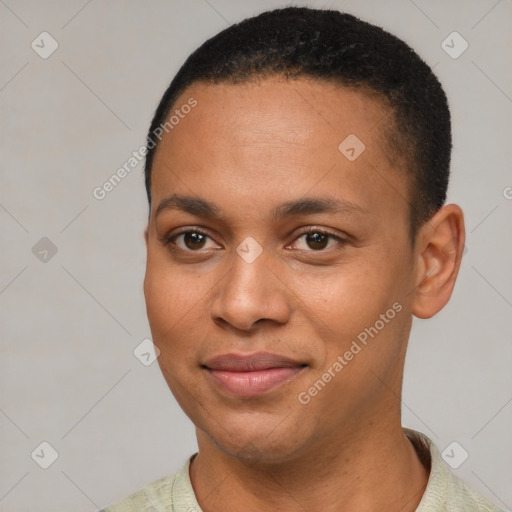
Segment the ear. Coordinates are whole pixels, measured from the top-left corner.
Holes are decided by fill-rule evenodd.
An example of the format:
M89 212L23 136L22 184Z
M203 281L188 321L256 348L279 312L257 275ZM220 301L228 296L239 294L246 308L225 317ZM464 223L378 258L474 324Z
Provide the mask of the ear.
M420 228L416 242L417 259L414 296L412 306L412 312L416 317L425 319L433 316L443 308L451 297L460 266L465 244L465 233L463 212L459 206L452 204L444 206L432 217L430 221Z
M146 246L147 249L148 241L148 232L149 226L146 226L145 231L144 229L144 234L143 234Z

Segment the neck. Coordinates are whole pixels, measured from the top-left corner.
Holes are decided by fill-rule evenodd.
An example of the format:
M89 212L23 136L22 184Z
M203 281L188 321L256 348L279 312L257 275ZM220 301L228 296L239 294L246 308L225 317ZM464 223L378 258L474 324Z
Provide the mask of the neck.
M307 510L313 512L333 512L341 509L368 512L387 510L414 511L421 499L428 479L428 472L421 463L411 442L406 438L399 421L385 425L375 421L363 430L343 429L343 436L316 441L283 463L247 462L223 453L202 431L198 431L199 452L190 468L190 477L199 503L204 512L232 512L242 510L278 510L282 512L293 512ZM362 424L356 421L351 424Z

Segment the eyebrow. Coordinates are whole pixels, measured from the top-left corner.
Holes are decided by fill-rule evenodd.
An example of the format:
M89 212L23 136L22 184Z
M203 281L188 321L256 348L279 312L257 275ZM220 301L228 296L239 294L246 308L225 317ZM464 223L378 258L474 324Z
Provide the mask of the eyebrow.
M287 217L319 213L346 214L351 214L355 213L360 214L367 213L365 209L351 202L330 197L308 197L290 201L284 203L275 208L272 214L274 221L279 221ZM155 217L164 211L171 210L180 210L195 216L217 219L221 217L220 209L212 202L196 196L186 196L177 194L173 194L160 202L155 213Z
M308 197L286 202L276 208L273 213L273 217L276 222L287 217L294 216L318 213L345 214L351 214L355 213L362 214L366 212L362 207L351 202L331 197Z
M197 197L174 194L160 201L155 214L155 217L159 215L162 211L169 210L181 210L192 215L209 218L220 218L220 211L213 203L204 199Z

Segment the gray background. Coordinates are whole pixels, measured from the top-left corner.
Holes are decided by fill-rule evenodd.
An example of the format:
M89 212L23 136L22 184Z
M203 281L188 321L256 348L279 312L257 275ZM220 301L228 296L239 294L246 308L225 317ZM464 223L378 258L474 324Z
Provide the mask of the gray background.
M145 134L158 100L185 57L203 40L244 17L292 2L215 0L163 1L28 1L0 0L1 44L0 88L2 164L0 194L1 256L0 274L1 342L0 385L0 510L10 512L91 511L121 498L153 480L178 469L196 447L193 428L168 391L156 363L146 367L132 354L137 344L150 337L142 291L146 255L142 236L147 213L141 163L101 202L91 195L145 142ZM415 320L406 368L403 401L403 424L427 433L442 450L456 440L470 456L455 472L503 508L512 507L512 469L511 300L511 144L512 82L510 61L512 5L510 0L453 1L389 0L382 2L357 1L299 2L293 4L342 9L382 26L409 42L437 72L449 95L454 121L453 177L448 200L464 207L467 226L467 251L450 305L430 321ZM41 468L30 456L43 440L51 444L60 456L47 470ZM455 30L469 43L469 48L455 60L440 45ZM52 55L44 60L30 46L46 30L60 45ZM34 254L32 248L44 236L57 247L57 254ZM41 463L51 455L43 449L35 459Z

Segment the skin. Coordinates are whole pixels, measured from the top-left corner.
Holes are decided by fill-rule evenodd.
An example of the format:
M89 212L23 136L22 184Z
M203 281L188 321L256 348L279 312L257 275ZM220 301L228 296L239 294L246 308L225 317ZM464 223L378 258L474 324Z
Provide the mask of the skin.
M413 315L429 319L450 299L460 263L464 241L463 215L458 205L445 205L418 232L413 245L409 237L408 183L398 155L387 154L384 125L390 117L386 105L373 95L316 81L269 78L256 82L234 85L193 84L176 103L176 108L193 96L199 104L159 143L152 171L152 208L146 233L147 263L144 290L153 340L160 351L159 364L171 391L196 427L199 450L189 472L199 504L204 511L319 511L356 510L360 512L390 510L415 511L429 478L400 424L400 401L405 353ZM211 357L232 352L247 353L269 351L306 364L296 377L260 397L235 397L216 386L201 364ZM350 346L352 341L398 301L403 309L307 404L299 403L298 394L309 389ZM338 212L306 212L276 220L271 214L278 205L303 198L333 198L353 205ZM217 219L168 207L156 215L158 204L173 194L202 198L218 206ZM355 134L367 147L355 161L349 161L337 148L349 134ZM235 250L250 235L264 250L254 262L248 264ZM331 232L336 238L326 237L320 245L303 233L308 228ZM209 236L199 240L174 235L184 229L200 228Z

